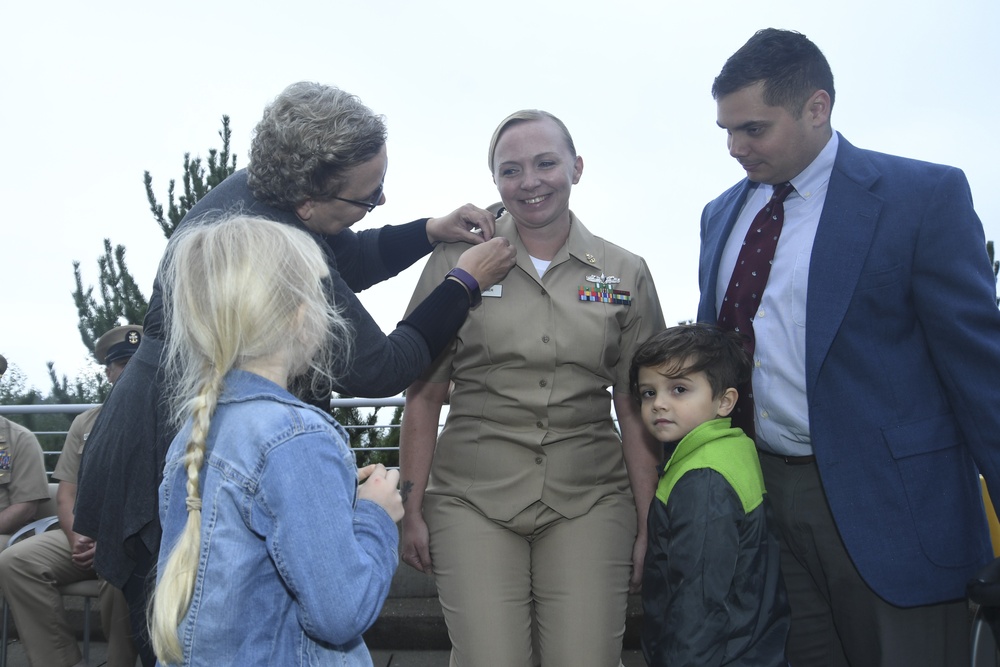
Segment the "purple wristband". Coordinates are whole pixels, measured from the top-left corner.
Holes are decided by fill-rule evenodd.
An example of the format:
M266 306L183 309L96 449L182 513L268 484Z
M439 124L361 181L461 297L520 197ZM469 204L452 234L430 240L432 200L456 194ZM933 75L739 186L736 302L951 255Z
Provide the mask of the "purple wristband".
M451 277L462 283L469 293L470 304L470 308L476 307L482 300L481 292L479 284L473 276L461 268L454 268L446 274L446 278Z

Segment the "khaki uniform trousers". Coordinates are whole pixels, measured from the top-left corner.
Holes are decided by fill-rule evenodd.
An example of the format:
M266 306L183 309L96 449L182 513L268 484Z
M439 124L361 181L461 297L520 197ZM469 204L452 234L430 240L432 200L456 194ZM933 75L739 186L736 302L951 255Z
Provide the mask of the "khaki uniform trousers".
M584 515L569 520L538 501L508 521L494 521L460 498L430 494L424 497L423 511L429 530L433 570L452 646L451 667L527 667L540 664L544 667L612 667L620 665L633 546L636 535L636 511L630 494L607 495Z
M75 636L68 622L58 586L98 578L94 570L84 571L73 565L68 539L62 530L53 530L23 540L0 553L0 587L9 604L19 634L32 667L61 667L76 665L82 658ZM103 632L108 642L108 667L134 667L137 655L132 645L128 608L120 591L102 580L100 602Z

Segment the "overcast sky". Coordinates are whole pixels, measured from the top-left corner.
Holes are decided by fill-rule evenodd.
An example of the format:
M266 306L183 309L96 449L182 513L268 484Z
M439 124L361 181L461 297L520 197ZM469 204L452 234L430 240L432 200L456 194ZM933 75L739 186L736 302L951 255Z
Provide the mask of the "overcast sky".
M967 173L987 238L1000 240L1000 203L994 193L1000 138L995 122L1000 103L1000 4L997 0L807 3L718 0L713 2L545 0L511 3L462 0L331 2L73 2L58 0L46 3L8 2L0 22L0 156L0 308L0 352L27 375L29 383L48 393L47 360L72 379L87 362L72 300L74 259L82 263L85 284L94 285L104 237L127 248L127 262L147 295L165 240L148 211L142 183L143 170L152 171L156 193L165 200L168 179L180 177L184 152L202 156L217 145L222 114L231 115L237 166L245 166L250 134L265 105L291 81L313 80L347 89L389 120L387 202L359 225L376 226L446 213L466 201L484 206L499 199L486 166L487 143L496 124L514 109L545 108L566 121L586 166L570 206L593 232L644 256L652 269L668 323L694 317L697 303L698 220L704 204L743 176L718 127L709 87L725 60L760 27L799 29L819 45L832 65L837 92L832 125L857 146L961 167ZM386 331L401 317L420 266L360 296Z

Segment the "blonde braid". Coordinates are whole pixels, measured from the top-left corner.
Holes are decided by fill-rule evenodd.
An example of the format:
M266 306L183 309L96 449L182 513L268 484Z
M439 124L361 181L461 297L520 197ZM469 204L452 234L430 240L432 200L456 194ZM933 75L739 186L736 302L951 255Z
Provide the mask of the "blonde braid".
M153 648L160 662L173 665L183 660L183 651L178 635L178 629L191 604L200 558L202 500L199 491L199 475L204 462L207 438L212 416L216 409L224 378L213 369L200 391L189 403L192 417L191 435L186 447L184 462L187 474L186 493L187 521L179 539L171 552L150 605L149 626Z
M228 373L235 369L249 370L258 360L284 359L288 379L311 369L317 383L333 378L332 370L349 357L350 335L348 323L327 300L323 280L330 274L324 255L311 237L291 226L259 218L238 216L224 219L189 222L172 237L158 277L163 288L165 318L169 323L164 369L168 379L169 400L175 424L191 423L184 454L187 519L164 564L147 614L153 649L162 664L175 664L183 660L183 650L178 631L191 606L200 563L202 498L198 487L205 459L209 429Z

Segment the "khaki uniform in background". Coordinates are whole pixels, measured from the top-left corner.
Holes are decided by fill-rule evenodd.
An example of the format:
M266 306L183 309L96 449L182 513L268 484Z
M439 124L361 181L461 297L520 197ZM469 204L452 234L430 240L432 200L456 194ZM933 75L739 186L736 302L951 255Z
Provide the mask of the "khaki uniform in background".
M59 588L70 583L99 579L93 568L82 569L73 563L70 541L63 529L52 529L44 533L23 539L0 554L0 584L7 599L24 648L33 667L69 667L79 664L82 659L73 629L68 623ZM101 580L99 597L103 633L108 643L108 667L134 667L138 654L132 644L129 611L120 590ZM76 488L82 454L89 434L101 410L97 407L78 415L72 423L52 477L56 481ZM95 358L106 367L109 379L113 382L141 342L142 326L126 325L109 330L96 341ZM41 486L45 488L44 497L48 498L48 487L41 467Z
M37 439L32 432L20 425L0 416L0 512L15 504L45 500L49 498L48 484L45 473L43 452ZM0 534L0 549L7 544L10 534Z
M81 658L74 631L67 619L58 587L72 583L99 578L94 570L83 570L73 565L71 548L66 535L62 530L55 529L19 542L0 554L0 583L8 600L19 635L33 667L59 667L75 665ZM102 580L99 599L103 632L108 641L108 667L134 667L137 655L132 645L128 609L121 591ZM76 484L81 455L88 435L100 411L100 406L78 415L72 423L53 475L53 480Z

